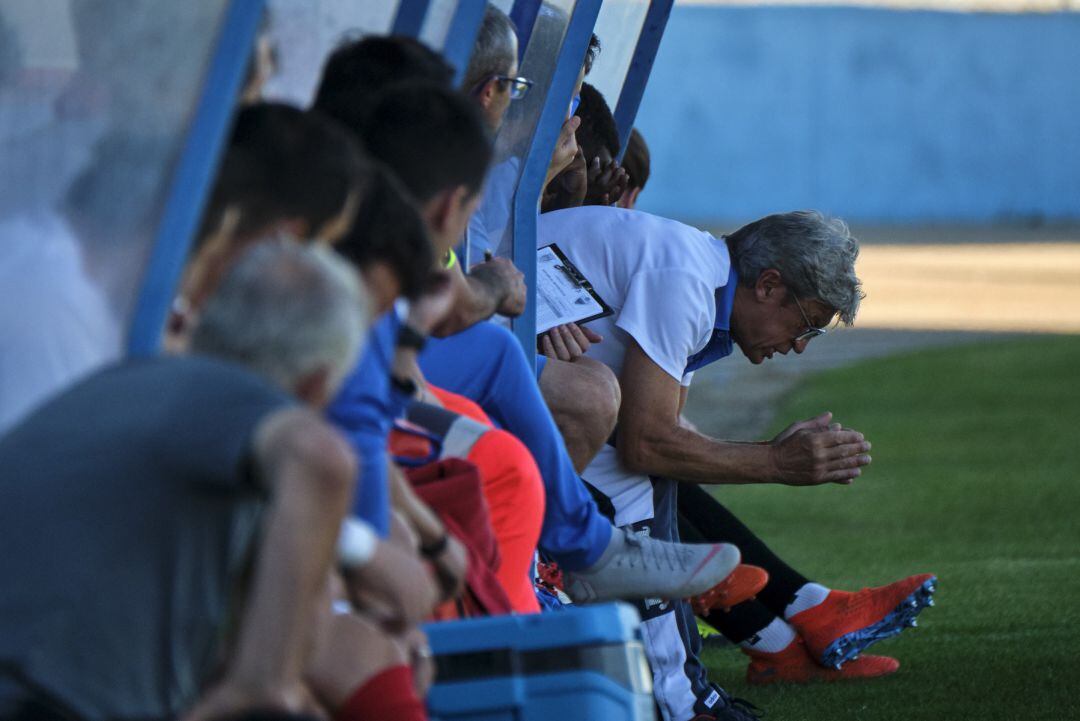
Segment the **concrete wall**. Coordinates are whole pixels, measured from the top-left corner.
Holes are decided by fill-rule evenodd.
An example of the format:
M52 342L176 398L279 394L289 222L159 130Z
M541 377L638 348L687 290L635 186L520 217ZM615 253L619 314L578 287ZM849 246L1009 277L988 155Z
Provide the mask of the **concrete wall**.
M1080 219L1080 14L1010 15L843 8L682 6L674 9L637 121L653 152L653 176L641 200L642 209L693 221L741 220L780 210L813 207L859 221L915 223L933 221L985 222L1042 219Z

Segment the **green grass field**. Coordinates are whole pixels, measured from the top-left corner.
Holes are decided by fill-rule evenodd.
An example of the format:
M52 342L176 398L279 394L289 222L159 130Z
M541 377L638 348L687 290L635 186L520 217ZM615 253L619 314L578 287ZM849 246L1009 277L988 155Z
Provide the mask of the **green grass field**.
M870 362L816 376L790 397L778 415L778 426L830 409L843 424L862 430L873 443L873 464L854 485L807 488L734 486L720 489L718 496L798 570L831 587L850 589L886 583L916 572L935 572L939 577L937 605L922 612L919 626L872 648L900 659L902 669L892 677L864 682L759 688L745 685L746 657L732 648L705 652L715 681L764 708L769 720L1080 719L1080 338L1039 337L925 352Z

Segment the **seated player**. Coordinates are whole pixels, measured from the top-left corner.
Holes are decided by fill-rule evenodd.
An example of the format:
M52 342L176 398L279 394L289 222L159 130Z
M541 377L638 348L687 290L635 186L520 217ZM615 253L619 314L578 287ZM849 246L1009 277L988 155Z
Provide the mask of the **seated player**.
M0 456L7 471L0 482L0 565L9 580L0 591L0 669L0 716L38 709L37 718L70 714L83 719L205 717L257 708L298 710L305 695L300 675L312 641L310 628L353 488L355 460L345 441L314 412L331 398L361 343L367 315L354 273L327 254L288 244L270 244L238 268L239 289L211 301L192 348L199 356L128 360L103 369L47 403L0 440Z
M618 129L610 109L600 92L588 83L583 83L580 90L580 103L575 113L581 122L575 133L580 152L571 165L552 180L545 189L542 208L545 212L584 205L613 205L621 199L629 184L629 175L617 160L620 148Z

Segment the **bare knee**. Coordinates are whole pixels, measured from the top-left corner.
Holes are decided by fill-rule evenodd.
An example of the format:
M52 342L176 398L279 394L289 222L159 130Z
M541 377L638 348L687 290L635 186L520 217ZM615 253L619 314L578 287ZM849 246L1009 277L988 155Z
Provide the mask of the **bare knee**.
M407 652L400 640L389 635L373 622L359 615L350 613L327 615L322 621L305 675L311 688L322 703L333 709L339 708L355 690L379 673L389 668L409 663Z
M540 386L546 402L556 419L594 427L599 434L606 436L613 429L621 400L618 382L613 372L606 366L590 358L581 358L572 363L552 360L547 363L540 379Z
M579 368L582 380L580 385L584 401L583 412L597 419L597 423L603 430L602 434L606 439L615 427L621 402L621 391L616 376L610 368L603 364L590 358L581 358L575 363Z

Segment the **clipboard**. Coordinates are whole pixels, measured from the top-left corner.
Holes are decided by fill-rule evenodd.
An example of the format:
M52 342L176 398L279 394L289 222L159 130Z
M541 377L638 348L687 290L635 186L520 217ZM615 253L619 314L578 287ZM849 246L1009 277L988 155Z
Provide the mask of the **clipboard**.
M558 325L569 323L584 323L614 314L613 310L595 290L590 282L566 256L555 243L538 248L537 254L537 271L536 278L537 302L536 327L538 336Z

